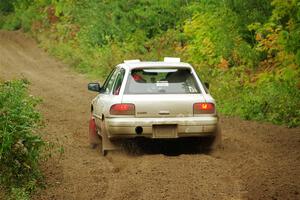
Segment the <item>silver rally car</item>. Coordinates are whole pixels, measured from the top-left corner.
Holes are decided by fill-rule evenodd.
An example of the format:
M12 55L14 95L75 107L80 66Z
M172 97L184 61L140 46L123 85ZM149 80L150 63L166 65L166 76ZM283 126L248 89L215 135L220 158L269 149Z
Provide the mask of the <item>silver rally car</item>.
M142 62L139 60L128 60L121 64L117 65L109 75L102 86L98 83L88 83L88 89L99 93L91 102L91 115L89 127L89 139L92 146L102 143L102 153L105 154L107 150L115 148L113 142L118 139L141 137L157 139L171 139L183 137L209 137L212 139L211 148L215 148L221 144L221 136L216 109L215 101L207 90L208 84L203 85L192 66L188 63L180 62L180 58L174 58L166 57L163 62Z

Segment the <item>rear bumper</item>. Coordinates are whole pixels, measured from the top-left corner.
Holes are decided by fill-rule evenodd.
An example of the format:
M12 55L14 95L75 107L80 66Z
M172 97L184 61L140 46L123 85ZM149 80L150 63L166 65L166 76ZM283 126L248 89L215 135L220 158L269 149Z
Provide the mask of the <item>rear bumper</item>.
M174 134L164 136L164 138L194 137L208 136L213 134L217 126L218 120L218 116L204 116L200 117L189 117L167 118L106 118L106 126L109 138L131 138L136 137L159 138L163 137L158 137L155 133L154 127L158 125L171 125L175 130ZM136 133L136 127L142 127L143 132L140 134Z

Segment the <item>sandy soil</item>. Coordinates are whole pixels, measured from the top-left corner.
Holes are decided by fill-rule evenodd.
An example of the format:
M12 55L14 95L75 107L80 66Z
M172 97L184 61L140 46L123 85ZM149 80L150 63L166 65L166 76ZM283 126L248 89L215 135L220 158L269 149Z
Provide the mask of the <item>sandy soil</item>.
M64 152L60 158L58 153L42 165L46 180L46 189L38 191L32 199L121 199L125 200L134 199L227 199L233 200L242 199L300 199L300 128L290 129L265 123L261 123L245 121L235 118L221 118L224 148L214 152L207 152L199 150L199 144L194 141L161 142L143 141L127 143L136 149L135 154L130 153L132 148L128 148L123 151L109 153L107 157L100 156L99 149L93 150L89 148L87 137L89 110L89 102L95 94L88 92L86 86L90 80L83 76L72 71L69 67L50 57L37 46L36 42L19 32L12 32L0 31L0 78L6 80L19 77L25 77L32 83L30 88L32 94L41 97L44 101L40 107L47 127L43 130L45 139L63 146Z

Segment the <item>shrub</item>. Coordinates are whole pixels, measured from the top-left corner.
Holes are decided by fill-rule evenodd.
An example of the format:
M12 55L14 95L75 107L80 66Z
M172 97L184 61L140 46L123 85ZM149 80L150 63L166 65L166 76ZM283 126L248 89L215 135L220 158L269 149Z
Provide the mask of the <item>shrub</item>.
M29 95L27 89L28 82L23 80L18 80L2 83L0 83L0 175L0 182L8 189L15 188L9 192L25 195L29 192L33 191L41 178L41 174L38 167L41 151L44 143L37 133L38 128L41 126L41 115L34 109L40 100Z
M239 23L239 16L220 1L212 1L210 2L201 2L190 7L191 12L195 12L192 19L187 21L184 27L184 32L189 40L186 50L190 61L198 64L202 66L209 66L214 68L218 66L225 68L232 66L247 65L251 67L255 66L257 59L257 54L246 41L243 40L239 31L240 28Z
M300 126L300 106L299 102L300 98L300 91L297 87L297 81L296 77L299 77L300 71L285 68L285 70L277 74L268 73L250 74L246 67L241 67L239 68L233 68L227 71L217 70L219 71L214 70L215 75L211 80L211 91L213 95L217 100L218 104L218 110L223 114L242 117L243 119L250 120L269 121L275 124L287 124L289 127ZM258 79L255 81L251 79Z

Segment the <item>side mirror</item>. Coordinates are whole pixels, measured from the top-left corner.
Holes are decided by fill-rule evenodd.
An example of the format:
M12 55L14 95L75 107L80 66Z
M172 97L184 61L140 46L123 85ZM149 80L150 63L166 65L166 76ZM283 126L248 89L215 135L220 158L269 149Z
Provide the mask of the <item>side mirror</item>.
M209 89L209 83L205 82L204 84L207 89Z
M88 90L98 92L100 92L101 88L99 83L89 83L88 86Z

